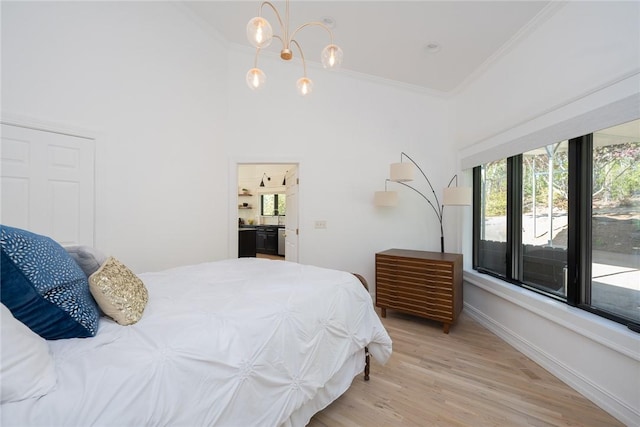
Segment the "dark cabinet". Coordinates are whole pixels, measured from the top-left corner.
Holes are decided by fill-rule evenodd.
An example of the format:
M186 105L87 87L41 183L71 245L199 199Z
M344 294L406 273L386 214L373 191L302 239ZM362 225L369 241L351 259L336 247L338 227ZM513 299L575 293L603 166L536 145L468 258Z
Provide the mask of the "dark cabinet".
M256 229L239 229L239 236L238 257L256 257L256 245L257 241L256 234Z
M278 227L259 227L256 231L256 252L261 253L270 254L274 254L274 255L278 253Z

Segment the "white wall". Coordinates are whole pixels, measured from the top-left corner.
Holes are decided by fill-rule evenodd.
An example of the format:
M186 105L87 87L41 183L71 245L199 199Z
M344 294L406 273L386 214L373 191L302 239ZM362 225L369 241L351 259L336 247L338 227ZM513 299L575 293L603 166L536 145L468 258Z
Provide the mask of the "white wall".
M396 184L389 185L401 193L399 206L391 209L373 207L373 192L384 189L384 181L388 176L390 163L399 161L401 151L405 151L421 165L440 194L455 171L455 152L450 143L447 100L404 89L359 79L344 73L328 71L308 64L308 75L316 84L311 97L299 97L294 84L303 71L300 63L286 63L262 56L259 65L267 75L267 85L259 92L252 92L244 82L245 74L253 64L254 52L247 48L232 45L229 60L229 109L227 133L227 152L231 163L280 162L298 163L300 180L299 218L300 224L299 262L362 273L373 288L375 252L394 247L439 250L439 226L435 215L424 200ZM453 220L449 219L446 237L449 250L455 245ZM326 220L327 229L314 229L315 220ZM425 190L423 179L414 183ZM230 247L233 252L233 232L231 228Z
M389 164L397 161L403 149L421 164L439 192L455 171L456 155L450 139L448 100L338 72L331 73L309 63L309 75L315 82L315 91L310 98L298 97L294 85L301 72L300 63L285 63L264 57L260 62L268 76L268 86L260 93L252 93L243 81L255 55L248 47L228 46L191 19L186 9L165 2L3 2L2 17L2 113L88 130L97 136L96 246L119 258L139 272L234 256L237 252L237 163L297 163L300 171L300 261L362 273L373 284L374 252L392 247L439 250L439 227L435 215L424 201L401 187L401 203L396 209L376 209L372 204L373 192L384 188ZM455 214L445 218L447 250L456 250ZM313 229L314 220L326 220L327 230Z
M227 47L188 18L181 8L164 2L14 2L2 2L2 114L86 130L98 137L96 148L96 246L120 259L138 272L226 257L227 210L219 208L218 203L227 201L227 164L223 139L226 113Z
M461 156L473 156L504 145L506 140L537 132L543 135L546 127L557 125L591 110L596 110L625 97L640 94L638 74L640 70L640 4L636 2L569 2L530 34L517 46L485 71L483 75L455 98L456 141L461 148ZM468 270L465 274L465 310L494 332L628 425L640 425L640 336L618 324ZM635 108L640 118L640 108Z
M566 2L550 19L540 22L533 32L508 53L500 58L487 71L456 97L458 125L455 129L455 137L459 146L465 147L544 114L597 89L637 72L640 68L640 32L638 2L591 1L587 2Z

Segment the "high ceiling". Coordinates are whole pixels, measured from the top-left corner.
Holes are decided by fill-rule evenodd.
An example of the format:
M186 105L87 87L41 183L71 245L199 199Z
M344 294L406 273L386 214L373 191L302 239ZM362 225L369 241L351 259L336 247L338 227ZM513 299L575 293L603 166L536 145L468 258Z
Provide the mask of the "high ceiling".
M344 51L343 70L395 81L439 92L451 92L479 74L485 65L497 57L530 27L547 15L554 6L550 1L331 1L295 0L290 3L290 25L292 29L306 22L328 19L335 23L334 40ZM229 42L250 48L246 35L246 23L253 17L258 15L260 1L237 0L233 1L202 1L184 2L193 12L213 27ZM320 52L329 41L328 34L318 27L309 27L302 30L296 38L302 47L307 61L320 62ZM278 21L271 9L265 6L263 15L273 26L274 34L279 34ZM273 2L284 19L284 2ZM275 53L279 51L278 40L267 49Z

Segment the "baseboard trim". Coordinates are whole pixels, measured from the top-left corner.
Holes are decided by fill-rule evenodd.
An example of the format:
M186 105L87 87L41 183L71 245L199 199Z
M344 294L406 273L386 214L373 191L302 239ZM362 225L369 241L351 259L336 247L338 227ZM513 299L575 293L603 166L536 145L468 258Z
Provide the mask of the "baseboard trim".
M544 351L504 325L496 321L488 315L465 302L464 307L466 313L476 321L522 353L537 363L565 383L577 391L616 418L627 425L638 425L640 418L640 412L635 408L631 407L581 374L565 364L552 355Z

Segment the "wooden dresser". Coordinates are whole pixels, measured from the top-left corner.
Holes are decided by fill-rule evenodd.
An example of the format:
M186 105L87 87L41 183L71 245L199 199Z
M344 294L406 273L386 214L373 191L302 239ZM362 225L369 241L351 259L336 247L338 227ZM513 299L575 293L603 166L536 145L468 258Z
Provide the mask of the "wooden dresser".
M462 268L463 256L459 254L420 251L414 250L390 249L376 254L376 306L380 308L382 317L386 317L386 309L392 309L442 322L444 333L448 333L450 325L455 322L462 308L463 301L462 282Z

